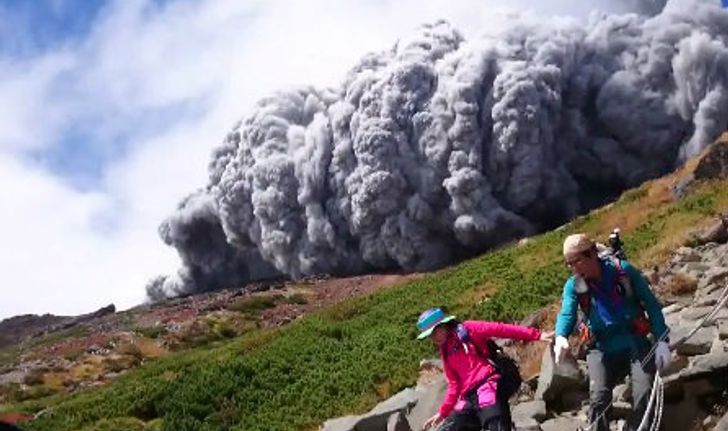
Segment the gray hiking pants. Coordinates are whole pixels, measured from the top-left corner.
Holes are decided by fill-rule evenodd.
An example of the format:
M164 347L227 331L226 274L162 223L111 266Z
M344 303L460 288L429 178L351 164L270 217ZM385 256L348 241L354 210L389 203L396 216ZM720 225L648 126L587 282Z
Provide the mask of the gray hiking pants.
M609 431L608 418L609 410L612 400L612 389L619 383L623 382L626 376L630 374L632 387L632 412L627 421L626 429L632 431L638 428L648 402L655 371L654 361L649 360L643 369L639 360L645 355L630 355L628 351L625 355L615 356L606 356L601 351L594 349L588 352L587 361L590 384L590 412L589 416L590 424L597 420L596 431Z

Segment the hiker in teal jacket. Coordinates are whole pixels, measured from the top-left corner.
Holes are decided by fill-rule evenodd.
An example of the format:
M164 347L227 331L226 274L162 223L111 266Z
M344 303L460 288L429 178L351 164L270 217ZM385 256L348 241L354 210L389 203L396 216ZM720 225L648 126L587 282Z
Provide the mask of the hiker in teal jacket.
M632 414L627 422L627 430L637 429L648 400L649 394L656 369L662 370L669 364L671 357L667 336L667 329L661 307L641 273L627 261L615 258L600 258L595 242L583 233L567 237L564 243L564 256L567 266L574 272L564 285L561 310L557 316L554 347L555 359L558 364L569 347L568 338L574 329L579 311L585 316L584 327L579 329L583 340L588 346L587 361L590 383L590 423L596 422L596 431L605 431L609 429L607 417L611 403L613 387L629 373L632 382L633 404ZM655 342L654 359L641 364Z

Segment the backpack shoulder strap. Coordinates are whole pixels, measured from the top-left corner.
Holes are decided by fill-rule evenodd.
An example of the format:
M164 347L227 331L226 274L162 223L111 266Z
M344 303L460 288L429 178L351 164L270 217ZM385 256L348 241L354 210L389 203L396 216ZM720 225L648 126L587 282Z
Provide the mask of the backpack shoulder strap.
M629 275L626 271L623 266L622 260L615 256L611 256L611 260L614 266L617 273L616 278L616 283L623 291L621 296L631 299L635 298L630 279Z

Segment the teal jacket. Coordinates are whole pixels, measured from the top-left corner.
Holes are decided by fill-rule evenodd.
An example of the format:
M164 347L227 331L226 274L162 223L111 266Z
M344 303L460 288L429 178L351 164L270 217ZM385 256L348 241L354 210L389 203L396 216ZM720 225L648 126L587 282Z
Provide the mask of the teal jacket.
M619 309L621 316L613 316L613 321L610 325L598 314L593 298L587 323L596 340L596 348L608 354L619 354L639 350L649 343L645 337L636 336L632 329L632 321L641 311L638 301L642 304L647 313L650 324L652 335L657 339L667 331L661 305L650 289L647 282L640 272L626 260L620 260L622 268L629 278L631 287L634 294L632 298L623 297L623 306ZM573 332L577 318L577 312L579 308L578 299L574 286L576 278L572 275L566 282L563 289L562 304L556 323L556 335L567 337ZM618 271L614 264L609 260L601 259L602 278L598 288L607 291L614 288Z

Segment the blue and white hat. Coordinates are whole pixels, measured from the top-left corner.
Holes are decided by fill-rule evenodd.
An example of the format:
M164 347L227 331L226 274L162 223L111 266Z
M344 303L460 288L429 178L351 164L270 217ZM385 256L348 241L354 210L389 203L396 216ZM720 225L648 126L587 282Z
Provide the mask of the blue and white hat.
M433 308L425 311L418 317L417 327L421 332L416 339L420 340L430 336L435 327L441 324L454 320L456 316L450 315L446 315L441 308Z

